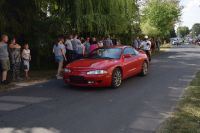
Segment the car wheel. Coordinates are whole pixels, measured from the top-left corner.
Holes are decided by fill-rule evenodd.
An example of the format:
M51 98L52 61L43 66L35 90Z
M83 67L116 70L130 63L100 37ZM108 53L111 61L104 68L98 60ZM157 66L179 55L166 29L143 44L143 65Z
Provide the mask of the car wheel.
M121 86L122 82L122 74L121 70L117 68L117 69L114 70L112 76L112 86L113 88L117 88Z
M142 74L142 76L146 76L148 73L148 63L145 61L142 66L141 76Z

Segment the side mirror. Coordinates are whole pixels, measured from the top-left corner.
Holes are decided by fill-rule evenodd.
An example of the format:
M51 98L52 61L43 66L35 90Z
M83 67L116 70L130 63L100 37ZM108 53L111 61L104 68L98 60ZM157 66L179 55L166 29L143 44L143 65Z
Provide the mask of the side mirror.
M123 54L124 59L129 58L131 58L133 56L129 54L125 54L124 56Z

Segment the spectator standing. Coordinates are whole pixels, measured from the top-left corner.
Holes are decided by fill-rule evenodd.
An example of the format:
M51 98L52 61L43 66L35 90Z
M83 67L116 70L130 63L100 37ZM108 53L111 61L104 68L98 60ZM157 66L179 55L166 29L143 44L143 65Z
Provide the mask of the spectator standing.
M98 46L99 48L104 47L104 37L101 37L99 43L98 41Z
M112 39L113 45L116 46L117 44L117 39L113 38L115 39Z
M7 41L8 43L8 37L7 35L3 35L1 36L0 47L0 67L2 70L2 77L1 84L6 85L4 84L8 84L7 77L7 73L10 69L10 63L9 59L8 46Z
M23 66L24 66L25 78L27 79L31 78L29 76L30 65L31 57L31 52L29 48L29 44L27 42L24 46L24 48L22 52Z
M79 59L83 58L85 50L85 46L83 45L85 41L82 37L80 40L81 40L81 44L78 44L77 47L77 59Z
M160 50L161 41L160 38L157 38L156 43L156 47L159 52Z
M85 48L85 55L89 55L90 51L90 38L88 37L85 42L84 44Z
M152 38L151 40L150 38L151 44L151 51L154 52L155 52L156 48L156 42L154 38Z
M12 80L14 81L18 80L22 80L20 77L21 60L21 47L20 45L16 43L16 38L14 38L11 40L11 44L9 45L10 57L11 66L12 74Z
M117 46L118 46L122 45L120 40L117 41Z
M66 54L65 45L62 43L64 43L64 39L63 38L59 38L57 43L55 44L53 48L53 52L55 56L55 60L58 64L58 68L56 77L58 78L56 79L62 79L62 75L61 72L62 74L64 59L65 61L67 60L65 54Z
M71 43L72 36L70 35L71 36L67 36L65 42L66 51L67 57L67 61L70 62L73 60L73 50L72 41Z
M113 46L113 43L109 34L106 38L106 40L104 40L104 46L107 47Z
M66 49L72 51L73 49L73 48L70 36L67 36L65 40L65 45Z
M98 46L97 39L94 37L93 36L92 42L90 46L90 52L91 52L98 48Z
M134 38L133 45L133 46L135 49L139 49L141 44L140 39L138 36L135 40Z
M98 44L99 49L100 48L104 46L103 43L103 41L99 41Z
M73 40L71 41L72 43L73 50L75 54L77 54L78 46L81 45L81 41L78 39L78 35L75 35Z
M145 38L143 42L141 44L140 48L143 49L148 57L149 61L151 61L151 42L148 40L148 36L145 36Z

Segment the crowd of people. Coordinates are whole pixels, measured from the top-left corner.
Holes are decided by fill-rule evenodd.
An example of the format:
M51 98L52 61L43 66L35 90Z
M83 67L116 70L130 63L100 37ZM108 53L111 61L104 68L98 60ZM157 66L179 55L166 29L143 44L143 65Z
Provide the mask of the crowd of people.
M27 43L24 44L23 47L21 45L17 44L16 39L15 37L9 40L8 36L4 34L5 35L2 35L0 39L0 70L2 71L1 84L4 85L8 84L9 83L7 79L8 71L11 70L12 74L12 81L18 81L22 80L21 73L20 73L23 68L25 74L24 74L26 79L29 79L29 72L31 57L30 49L29 48L29 44Z
M96 49L102 47L109 47L119 45L121 45L120 41L118 41L115 39L111 39L111 35L108 35L99 39L95 37L92 38L88 37L87 38L79 37L76 33L75 35L71 35L63 36L59 37L53 47L53 52L55 56L55 60L58 64L58 68L57 73L56 75L57 79L62 79L62 74L64 63L69 63L75 60L77 60L89 55L89 53L90 53ZM27 43L24 44L23 47L17 43L16 38L13 38L9 40L8 36L4 34L4 35L1 36L0 45L0 68L2 75L1 80L1 84L7 84L9 83L7 79L8 71L11 70L12 77L12 81L20 81L24 78L21 77L21 70L23 70L24 71L25 79L29 79L29 73L31 57L31 52L29 48L29 44ZM160 49L160 43L159 39L155 40L156 39L150 39L146 35L143 40L138 37L134 39L132 45L135 49L142 50L146 53L150 61L151 61L151 53L155 51Z
M149 59L150 62L151 60L151 53L157 51L155 50L160 51L160 48L161 42L159 38L158 39L152 38L152 39L147 36L145 36L144 39L140 39L138 36L136 39L135 38L132 45L135 49L139 50L143 50L147 55Z
M115 40L116 39L111 39L110 35L108 35L105 37L98 40L97 39L96 37L91 38L87 37L88 38L79 37L79 36L75 34L76 35L68 35L64 37L59 37L57 42L56 43L53 48L53 52L55 55L55 60L58 64L58 68L57 75L56 74L57 79L62 79L62 70L64 62L68 62L69 63L75 60L83 58L83 57L88 55L94 50L101 47L108 47L116 45L120 45L120 42Z
M121 45L120 41L118 41L115 39L111 39L111 37L112 36L108 35L99 39L95 38L97 37L89 38L91 37L84 38L80 37L76 34L74 35L68 35L64 37L59 37L57 42L56 43L53 48L53 52L55 55L55 60L58 64L58 68L56 77L58 78L56 79L62 79L62 71L64 63L65 62L69 63L75 60L80 59L85 56L89 55L92 51L98 48L105 47L109 47L117 45ZM144 39L140 40L140 39L138 36L135 40L134 38L132 45L135 49L142 50L146 53L150 61L151 61L151 54L152 50L153 52L157 49L160 50L160 43L159 39L155 40L156 39L149 39L148 36L145 36Z

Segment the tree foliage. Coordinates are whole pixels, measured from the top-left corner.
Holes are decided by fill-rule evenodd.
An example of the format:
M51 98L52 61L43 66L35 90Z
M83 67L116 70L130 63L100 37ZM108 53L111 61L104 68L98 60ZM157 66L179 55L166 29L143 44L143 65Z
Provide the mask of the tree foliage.
M192 28L192 32L193 36L197 36L200 35L200 23L197 23L193 25Z
M190 33L189 27L185 26L182 26L177 28L177 33L180 37L184 37Z
M33 57L33 61L38 67L43 66L48 63L50 58L51 58L52 52L51 47L52 49L52 44L57 36L61 35L77 33L81 34L83 36L100 36L108 34L112 34L114 36L122 37L121 39L128 43L128 42L124 40L131 40L131 36L139 32L139 10L137 0L0 0L0 34L5 33L11 36L16 36L18 39L18 41L21 45L25 42L29 42L32 50L35 55ZM126 39L122 39L125 35ZM48 62L45 62L46 59Z
M33 59L33 64L36 64L37 68L47 65L51 58L53 63L52 50L52 45L54 41L59 35L77 33L85 37L88 36L103 36L107 34L110 34L121 39L124 44L130 44L132 37L139 35L142 28L143 33L154 36L159 35L164 36L172 31L174 25L177 21L180 14L180 8L178 5L178 0L0 0L0 34L5 33L10 36L14 36L18 38L18 41L21 45L25 42L29 42L31 46L32 52L34 54ZM140 7L142 7L142 14L140 14Z
M169 35L170 35L171 28L172 29L173 29L175 24L179 19L180 14L181 12L181 8L179 5L179 1L177 0L149 0L142 10L142 14L141 19L142 19L141 28L144 34L150 35L153 36L160 36L165 37Z
M103 35L111 33L118 34L125 33L126 31L127 33L131 26L131 30L135 26L133 21L137 20L139 14L137 14L138 9L137 2L134 0L86 0L88 1L82 0L58 0L60 1L54 0L37 0L40 9L47 15L49 15L49 18L62 18L63 22L63 23L66 27L65 33L66 32L71 32L86 33L98 35Z

